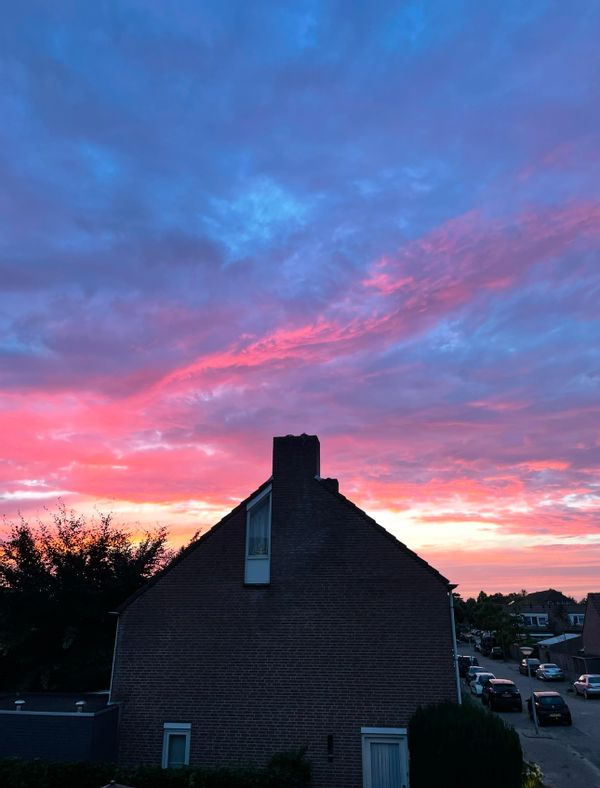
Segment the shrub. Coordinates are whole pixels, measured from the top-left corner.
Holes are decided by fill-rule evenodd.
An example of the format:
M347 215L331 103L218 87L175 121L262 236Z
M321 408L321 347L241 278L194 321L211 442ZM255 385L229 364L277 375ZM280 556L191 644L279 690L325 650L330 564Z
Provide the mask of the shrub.
M304 788L310 784L310 764L306 759L304 749L275 755L265 768L189 768L170 770L147 766L131 767L118 767L112 764L54 762L37 759L29 761L14 758L0 759L0 787L5 788L99 788L113 780L137 788Z
M515 730L504 723L500 718L473 704L458 705L447 702L419 708L410 720L408 734L411 788L430 788L437 785L446 788L475 788L484 785L488 788L521 788L523 758L519 737Z

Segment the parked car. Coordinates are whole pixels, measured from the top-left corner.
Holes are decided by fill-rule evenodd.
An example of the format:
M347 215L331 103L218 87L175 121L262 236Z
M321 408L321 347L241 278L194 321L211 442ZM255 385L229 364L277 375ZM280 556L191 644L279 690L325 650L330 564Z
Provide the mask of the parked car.
M465 683L470 684L479 673L483 672L487 672L487 668L477 665L476 666L472 666L468 668L465 677Z
M564 680L565 676L563 670L557 665L553 663L541 663L535 672L536 677L543 681L556 680Z
M479 672L475 677L470 683L470 687L471 693L479 697L481 697L484 687L488 681L495 678L495 674L488 672Z
M504 656L502 648L498 646L494 646L491 650L489 656L493 659L503 659Z
M536 658L525 658L520 661L519 667L519 672L524 675L528 675L528 665L532 676L535 675L535 672L540 664L540 660Z
M508 710L523 711L523 706L520 691L512 680L492 678L485 683L482 690L482 700L485 705L489 705L491 710L497 710L501 709Z
M548 691L535 691L527 701L528 712L530 719L533 719L532 702L532 697L535 704L536 715L540 725L547 724L557 724L572 725L571 713L566 702L558 692Z
M479 664L477 658L473 656L467 655L458 655L457 660L459 675L464 678L466 676L468 668L472 666L478 666Z
M576 694L583 695L586 699L594 697L600 696L600 674L583 674L572 684Z

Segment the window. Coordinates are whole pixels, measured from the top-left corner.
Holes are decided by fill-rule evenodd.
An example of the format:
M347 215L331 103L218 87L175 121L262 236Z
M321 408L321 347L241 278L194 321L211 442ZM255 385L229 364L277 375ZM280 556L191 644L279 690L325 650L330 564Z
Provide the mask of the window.
M189 765L190 744L191 734L191 723L164 723L162 766L164 768L179 768Z
M271 487L268 487L247 504L246 536L245 567L245 574L244 583L251 585L268 585L270 581L271 523Z
M408 761L406 728L362 728L363 788L408 788Z

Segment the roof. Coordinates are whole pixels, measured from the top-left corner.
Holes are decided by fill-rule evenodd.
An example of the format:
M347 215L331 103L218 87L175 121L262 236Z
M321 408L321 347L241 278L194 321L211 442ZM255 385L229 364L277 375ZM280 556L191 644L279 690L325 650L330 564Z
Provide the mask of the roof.
M154 576L119 606L116 612L121 613L136 599L159 581L162 577L194 551L230 520L236 514L241 510L244 510L249 502L272 483L272 477L270 477L209 530L178 553L176 557L161 571ZM408 557L421 565L451 591L455 586L437 570L393 535L337 490L331 479L325 479L314 479L316 483L324 490L357 513L372 527L376 529L392 542Z
M232 517L245 508L250 501L272 483L272 478L270 477L204 534L198 538L193 540L188 546L181 550L167 566L155 575L129 597L117 608L116 612L121 613L136 599L154 585L171 570L208 539L219 529L227 523Z
M581 637L580 633L566 633L559 635L542 640L538 641L537 645L549 646L564 642L571 639Z
M456 584L453 584L437 570L393 535L356 505L337 490L332 488L330 484L326 484L331 480L319 480L320 486L337 499L344 503L363 518L367 522L390 540L408 556L423 566L443 584L451 589L456 588Z
M23 711L50 712L77 712L76 702L85 701L84 712L93 713L106 709L108 704L108 692L90 693L32 693L28 692L20 693L11 693L1 693L0 698L0 710L8 710L15 711L15 701L20 700L25 701L22 707Z
M533 694L538 697L560 697L562 700L562 697L560 693L556 691L544 690L534 690Z
M574 601L561 592L551 588L544 590L530 593L525 595L520 601L531 604L532 603L568 603Z

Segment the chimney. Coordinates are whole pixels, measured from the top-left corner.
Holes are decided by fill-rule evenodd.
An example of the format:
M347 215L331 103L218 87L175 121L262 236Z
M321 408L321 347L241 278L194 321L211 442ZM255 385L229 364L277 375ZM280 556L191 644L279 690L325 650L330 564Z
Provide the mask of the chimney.
M339 483L338 479L334 478L321 478L321 483L325 488L331 492L335 493L339 493Z
M312 478L320 475L320 445L318 436L303 434L299 436L288 435L281 437L274 437L273 444L273 479L289 479Z

